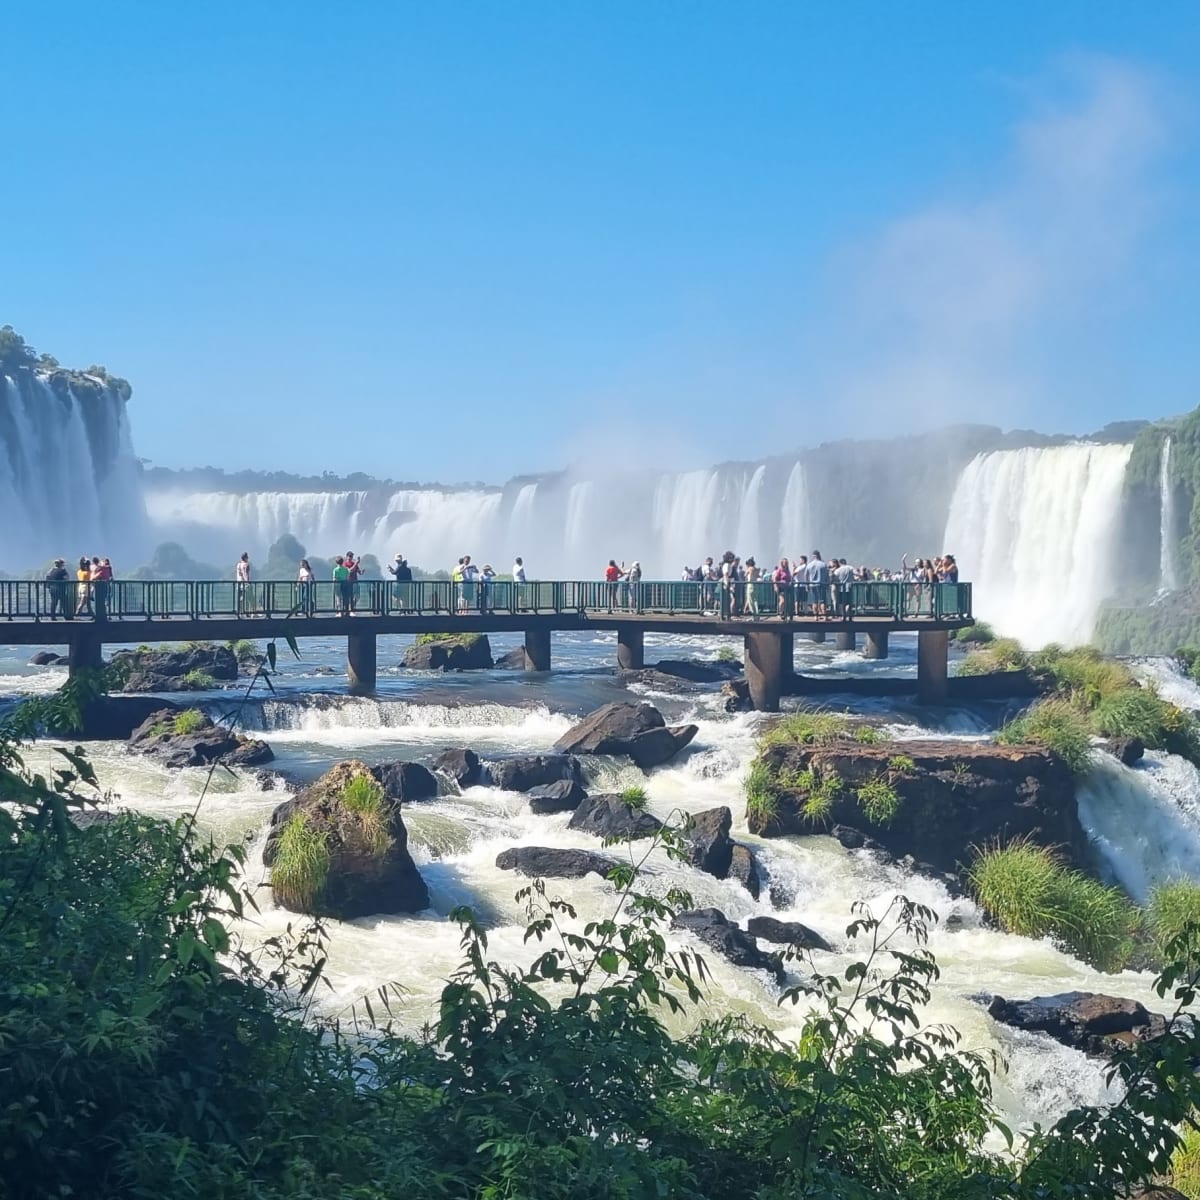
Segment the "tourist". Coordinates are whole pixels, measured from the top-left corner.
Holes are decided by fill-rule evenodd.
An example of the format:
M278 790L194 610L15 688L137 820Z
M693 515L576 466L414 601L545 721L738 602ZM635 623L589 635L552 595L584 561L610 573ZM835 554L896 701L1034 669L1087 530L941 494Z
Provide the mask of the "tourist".
M512 603L514 611L521 609L525 599L525 593L526 573L522 557L515 558L512 570L513 586L513 592Z
M606 583L607 603L607 612L612 613L618 601L620 582L625 573L616 563L614 559L610 559L604 573Z
M630 611L642 612L642 599L641 586L642 570L639 561L635 560L627 573L628 601L628 607Z
M297 577L298 605L299 610L305 617L311 617L315 614L314 591L314 575L308 560L303 558L300 563Z
M757 620L760 613L758 594L758 586L762 572L757 566L755 558L752 556L747 558L745 568L746 612L752 619Z
M350 615L352 598L350 582L350 572L343 555L337 555L334 560L335 564L333 574L338 611L340 615L346 617Z
M735 561L732 551L726 551L722 557L720 571L719 598L719 615L721 620L728 620L732 612L736 574Z
M704 581L703 596L703 608L707 611L712 609L712 615L716 615L717 604L716 595L720 577L720 571L714 564L713 557L706 557L702 568Z
M77 617L86 613L91 616L92 610L91 606L90 573L90 563L87 556L81 556L76 570L77 592L77 601L75 611Z
M48 585L47 589L49 600L49 620L57 620L57 613L61 612L64 620L72 620L73 612L68 603L68 587L70 576L65 567L65 560L57 558L45 577Z
M835 585L837 589L837 598L836 613L841 616L843 620L849 620L851 615L852 584L855 577L855 571L848 564L846 559L842 558L834 572Z
M942 569L939 575L939 581L945 583L957 584L959 580L959 570L954 556L948 554L943 556L942 563Z
M251 565L248 552L243 552L235 566L236 594L236 615L241 616L250 615L251 599L250 595Z
M462 607L464 612L474 608L476 601L477 581L479 574L479 569L472 563L470 554L463 557L461 590L462 596Z
M361 573L361 560L356 559L352 550L348 550L344 557L344 563L347 569L350 595L350 608L352 612L356 610L358 595L358 583Z
M793 610L796 615L803 616L809 614L809 589L807 580L808 560L807 555L801 555L798 560L794 560L791 565L791 569L794 595L793 600Z
M113 572L110 561L106 556L101 562L94 557L91 573L91 585L94 593L95 613L95 621L106 621L108 617L109 594L113 577Z
M463 608L463 593L462 595L464 558L460 557L450 576L452 599L450 606L452 612L460 613Z
M787 557L780 559L779 565L774 570L772 578L777 597L777 613L780 619L792 620L792 575Z
M490 608L490 598L491 586L497 575L490 564L485 564L479 573L478 596L478 605L480 614L486 614Z
M829 568L827 563L823 560L819 551L813 550L809 560L807 570L807 577L810 590L813 615L821 619L828 619Z
M397 553L392 564L387 568L393 576L396 584L395 591L398 610L403 611L408 610L411 590L412 571L402 553Z

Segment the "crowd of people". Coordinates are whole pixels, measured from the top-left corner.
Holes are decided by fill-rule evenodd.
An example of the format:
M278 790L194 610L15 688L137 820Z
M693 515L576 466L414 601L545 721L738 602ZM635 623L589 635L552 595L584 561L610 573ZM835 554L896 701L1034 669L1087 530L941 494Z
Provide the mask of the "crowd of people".
M66 620L87 616L99 621L108 620L110 591L113 578L113 570L109 557L81 556L73 578L62 558L55 559L45 577L47 584L49 620L57 620L60 615Z

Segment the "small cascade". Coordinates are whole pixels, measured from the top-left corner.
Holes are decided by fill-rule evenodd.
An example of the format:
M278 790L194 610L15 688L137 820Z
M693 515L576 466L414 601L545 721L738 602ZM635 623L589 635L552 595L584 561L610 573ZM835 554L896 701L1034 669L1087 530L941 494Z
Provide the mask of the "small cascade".
M1175 493L1171 475L1171 458L1172 440L1169 435L1164 439L1160 462L1160 589L1165 592L1177 591L1179 587L1176 538Z
M806 537L811 540L815 532L810 527L809 506L804 467L801 461L797 461L790 471L783 499L778 550L775 560L785 556L793 560L806 551L803 546Z

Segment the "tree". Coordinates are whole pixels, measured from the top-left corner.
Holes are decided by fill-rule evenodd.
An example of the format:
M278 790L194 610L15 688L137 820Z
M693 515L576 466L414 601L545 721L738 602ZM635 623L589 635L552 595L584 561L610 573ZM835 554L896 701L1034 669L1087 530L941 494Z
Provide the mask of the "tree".
M284 533L269 548L266 561L261 573L262 578L269 580L288 580L294 578L300 563L307 555L305 547L291 533Z
M36 353L14 329L11 325L0 326L0 365L15 367L30 365L36 361Z

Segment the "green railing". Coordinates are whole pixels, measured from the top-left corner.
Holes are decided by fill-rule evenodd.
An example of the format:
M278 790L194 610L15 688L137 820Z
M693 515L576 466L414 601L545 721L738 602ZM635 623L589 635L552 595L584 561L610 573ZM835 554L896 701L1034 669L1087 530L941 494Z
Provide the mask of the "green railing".
M658 615L704 615L729 619L782 617L795 620L813 616L889 618L895 620L954 620L971 618L971 585L864 582L841 588L802 584L779 591L773 583L739 584L728 589L717 583L670 582L541 581L519 584L508 581L466 585L443 581L394 582L367 579L348 587L328 580L306 584L289 581L269 581L240 584L229 581L116 581L90 584L0 580L0 619L44 621L69 614L73 619L90 620L312 616L359 614L395 617L490 613L575 614L642 613Z

